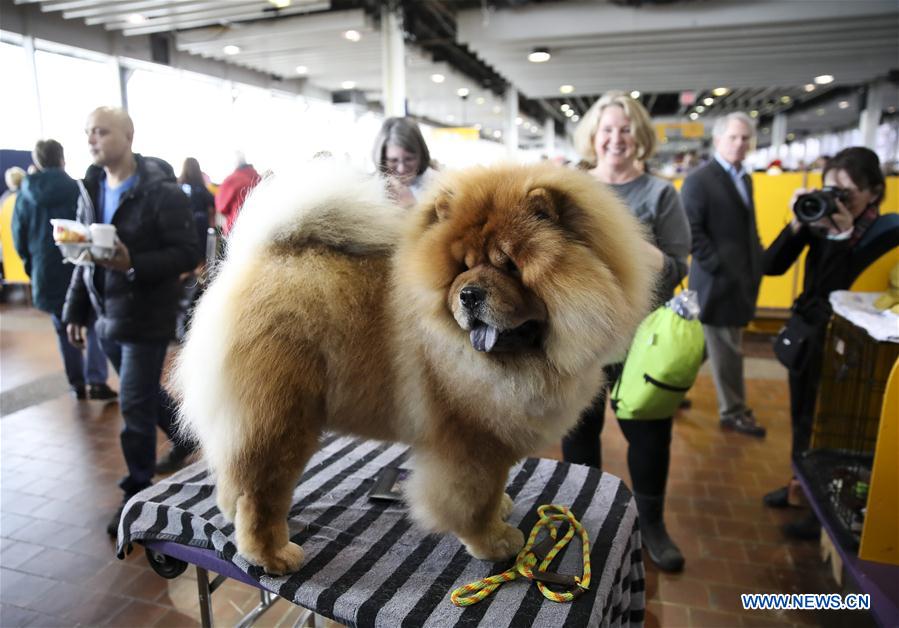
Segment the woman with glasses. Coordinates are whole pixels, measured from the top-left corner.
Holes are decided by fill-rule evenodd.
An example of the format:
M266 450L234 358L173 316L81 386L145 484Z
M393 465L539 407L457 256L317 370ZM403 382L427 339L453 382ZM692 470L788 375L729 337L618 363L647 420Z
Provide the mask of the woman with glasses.
M418 125L408 117L393 117L385 120L375 141L373 159L378 171L384 175L388 182L388 192L396 203L407 208L413 206L423 190L436 174L431 165L430 153Z

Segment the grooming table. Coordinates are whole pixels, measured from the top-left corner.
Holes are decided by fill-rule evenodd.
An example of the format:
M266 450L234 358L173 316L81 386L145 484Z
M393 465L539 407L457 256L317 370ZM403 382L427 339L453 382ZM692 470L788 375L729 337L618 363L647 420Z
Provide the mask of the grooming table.
M571 603L556 603L543 598L534 582L522 578L505 584L484 601L461 609L450 602L450 593L459 586L508 569L513 560L495 563L472 558L453 535L426 534L413 525L400 502L372 501L367 494L384 466L408 466L409 449L404 446L328 435L308 466L295 490L289 520L292 540L305 548L305 562L297 573L272 578L237 554L233 526L216 507L213 480L200 462L137 494L125 507L120 525L117 550L122 558L135 541L146 546L149 560L159 575L175 578L189 564L197 565L201 613L204 625L212 625L210 594L225 578L233 578L261 589L261 603L247 621L264 611L273 594L348 626L609 626L642 625L644 614L644 573L636 511L631 493L617 477L591 468L543 459L528 458L511 469L507 491L516 503L508 521L528 535L537 518L536 507L550 502L568 506L590 535L592 579L590 589ZM582 573L581 543L576 536L549 568L568 575ZM207 570L221 575L210 584Z

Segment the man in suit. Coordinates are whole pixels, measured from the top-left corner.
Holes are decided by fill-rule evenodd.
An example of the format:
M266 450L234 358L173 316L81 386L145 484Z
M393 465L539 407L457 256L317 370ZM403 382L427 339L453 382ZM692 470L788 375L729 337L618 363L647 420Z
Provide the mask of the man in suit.
M761 259L763 250L757 232L751 179L742 164L755 135L755 122L743 112L737 112L718 119L713 130L715 156L704 166L696 170L685 179L680 193L690 222L692 235L692 262L689 277L689 287L698 292L707 351L717 393L721 427L760 438L765 436L766 429L758 423L746 403L743 369L742 330L753 318L762 274Z

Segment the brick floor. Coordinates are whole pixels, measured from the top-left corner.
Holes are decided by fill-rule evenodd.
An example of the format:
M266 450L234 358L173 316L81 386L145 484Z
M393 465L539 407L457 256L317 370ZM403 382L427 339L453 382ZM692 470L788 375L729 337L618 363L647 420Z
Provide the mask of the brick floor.
M139 547L123 562L115 558L113 541L106 536L105 523L121 497L115 482L124 470L117 439L121 421L117 404L81 403L64 394L1 417L0 427L0 624L5 628L19 626L199 626L195 576L191 570L174 580L164 580L151 571ZM717 423L714 388L707 373L702 373L690 396L694 407L675 418L667 518L670 532L686 555L686 570L680 574L663 574L647 563L647 626L860 626L873 624L869 614L838 614L750 612L739 609L739 593L753 591L839 593L827 565L821 564L816 543L786 542L777 527L796 513L770 512L761 505L760 496L788 478L789 424L785 373L771 358L768 343L747 337L747 355L753 359L747 394L758 419L769 428L765 441L720 431ZM0 388L3 392L62 371L51 323L45 315L24 307L0 306ZM218 626L233 624L259 601L256 589L232 581L213 596ZM624 440L614 420L607 420L603 443L606 470L628 480ZM259 621L263 626L292 625L300 610L282 600ZM558 458L558 446L542 454Z

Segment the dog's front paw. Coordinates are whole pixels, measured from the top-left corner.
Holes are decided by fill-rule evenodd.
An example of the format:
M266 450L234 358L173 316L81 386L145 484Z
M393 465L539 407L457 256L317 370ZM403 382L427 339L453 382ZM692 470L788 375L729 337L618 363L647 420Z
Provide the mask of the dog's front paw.
M473 557L484 560L498 561L516 556L524 545L524 535L519 529L504 523L501 523L493 528L490 532L482 537L473 537L462 539L468 551Z
M501 498L500 512L499 512L501 520L506 520L511 513L514 507L514 502L508 494L504 492Z
M272 552L256 557L247 556L251 561L262 566L267 574L278 576L297 571L303 563L304 557L304 552L300 546L292 542L288 542L287 544Z

